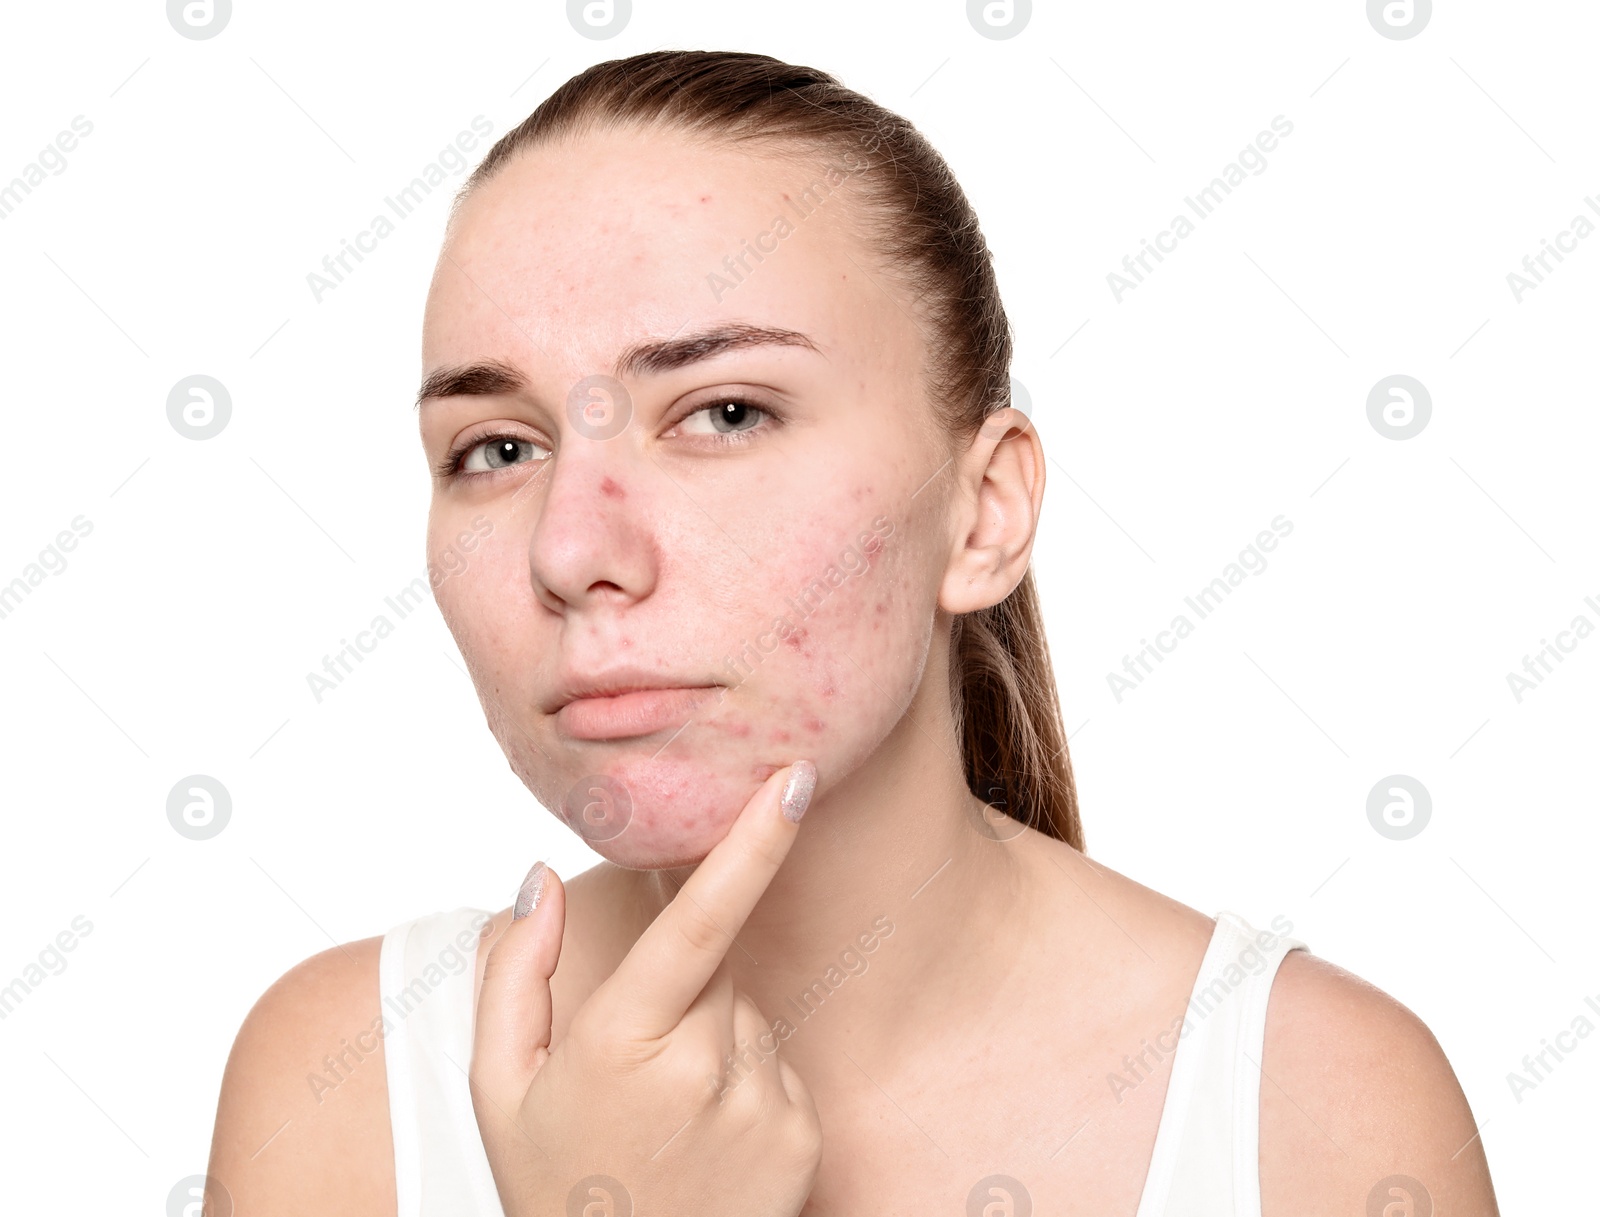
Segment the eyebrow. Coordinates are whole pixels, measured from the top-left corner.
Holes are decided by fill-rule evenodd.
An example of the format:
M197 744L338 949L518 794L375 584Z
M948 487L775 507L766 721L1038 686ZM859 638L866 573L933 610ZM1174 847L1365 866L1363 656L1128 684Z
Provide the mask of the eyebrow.
M662 340L650 340L630 346L618 357L613 370L617 377L651 375L673 370L734 350L760 346L792 346L821 352L806 334L786 329L735 323ZM419 390L414 409L428 400L455 396L512 394L528 389L527 377L514 366L496 359L443 367L427 375Z

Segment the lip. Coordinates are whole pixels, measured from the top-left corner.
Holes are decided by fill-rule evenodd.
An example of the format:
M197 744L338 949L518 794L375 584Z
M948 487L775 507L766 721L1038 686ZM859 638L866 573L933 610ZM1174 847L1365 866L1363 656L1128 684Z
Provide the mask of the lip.
M701 680L698 673L678 675L640 665L618 665L599 670L585 671L581 668L570 666L558 669L552 693L542 706L546 712L553 714L571 701L590 698L601 698L637 691L679 688L719 687L715 680Z
M691 719L698 708L722 690L720 685L703 686L639 687L609 694L577 697L560 706L555 715L556 726L563 735L580 740L610 740L639 737L669 728L678 728Z

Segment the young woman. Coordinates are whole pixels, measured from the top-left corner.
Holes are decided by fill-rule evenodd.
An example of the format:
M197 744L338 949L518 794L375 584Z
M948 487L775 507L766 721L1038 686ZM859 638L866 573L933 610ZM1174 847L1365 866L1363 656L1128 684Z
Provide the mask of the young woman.
M426 307L419 425L433 477L430 554L471 549L435 596L470 668L490 729L529 790L608 861L565 882L537 864L515 908L437 914L305 960L270 988L245 1020L224 1077L210 1173L241 1214L667 1214L1064 1213L1292 1215L1495 1211L1487 1165L1466 1100L1433 1035L1408 1009L1272 928L1192 910L1088 859L1029 565L1045 480L1040 437L1008 400L1011 337L978 221L942 159L909 124L818 71L744 53L655 52L587 69L493 147L458 197Z

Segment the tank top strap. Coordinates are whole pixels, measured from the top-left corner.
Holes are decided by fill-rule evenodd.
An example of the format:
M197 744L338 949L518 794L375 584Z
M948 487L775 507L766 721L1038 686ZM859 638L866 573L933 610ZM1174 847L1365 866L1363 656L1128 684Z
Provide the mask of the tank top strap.
M379 983L399 1217L443 1217L465 1212L500 1217L502 1212L476 1123L467 1075L472 1053L475 964L480 930L493 916L484 910L465 907L415 918L386 932L380 948Z
M1221 911L1195 980L1179 1036L1158 1131L1137 1217L1260 1217L1259 1132L1262 1048L1270 989L1280 963L1291 949L1306 949L1306 943L1286 935L1293 928L1257 930L1236 913Z

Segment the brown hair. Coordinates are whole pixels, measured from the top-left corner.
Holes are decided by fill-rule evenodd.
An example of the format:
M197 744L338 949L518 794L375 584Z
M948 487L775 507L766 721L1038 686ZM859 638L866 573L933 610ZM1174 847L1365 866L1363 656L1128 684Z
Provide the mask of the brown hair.
M627 126L672 128L715 141L773 144L779 154L821 154L850 161L865 204L854 216L870 245L909 289L928 339L927 389L936 417L953 444L969 442L989 414L1009 404L1012 339L988 249L972 207L943 158L909 122L818 70L742 52L656 51L594 65L562 84L521 123L498 140L458 191L451 217L466 196L524 148L593 131ZM1083 837L1072 770L1032 570L1001 603L954 617L950 649L954 715L970 791L1015 818L1082 851Z

